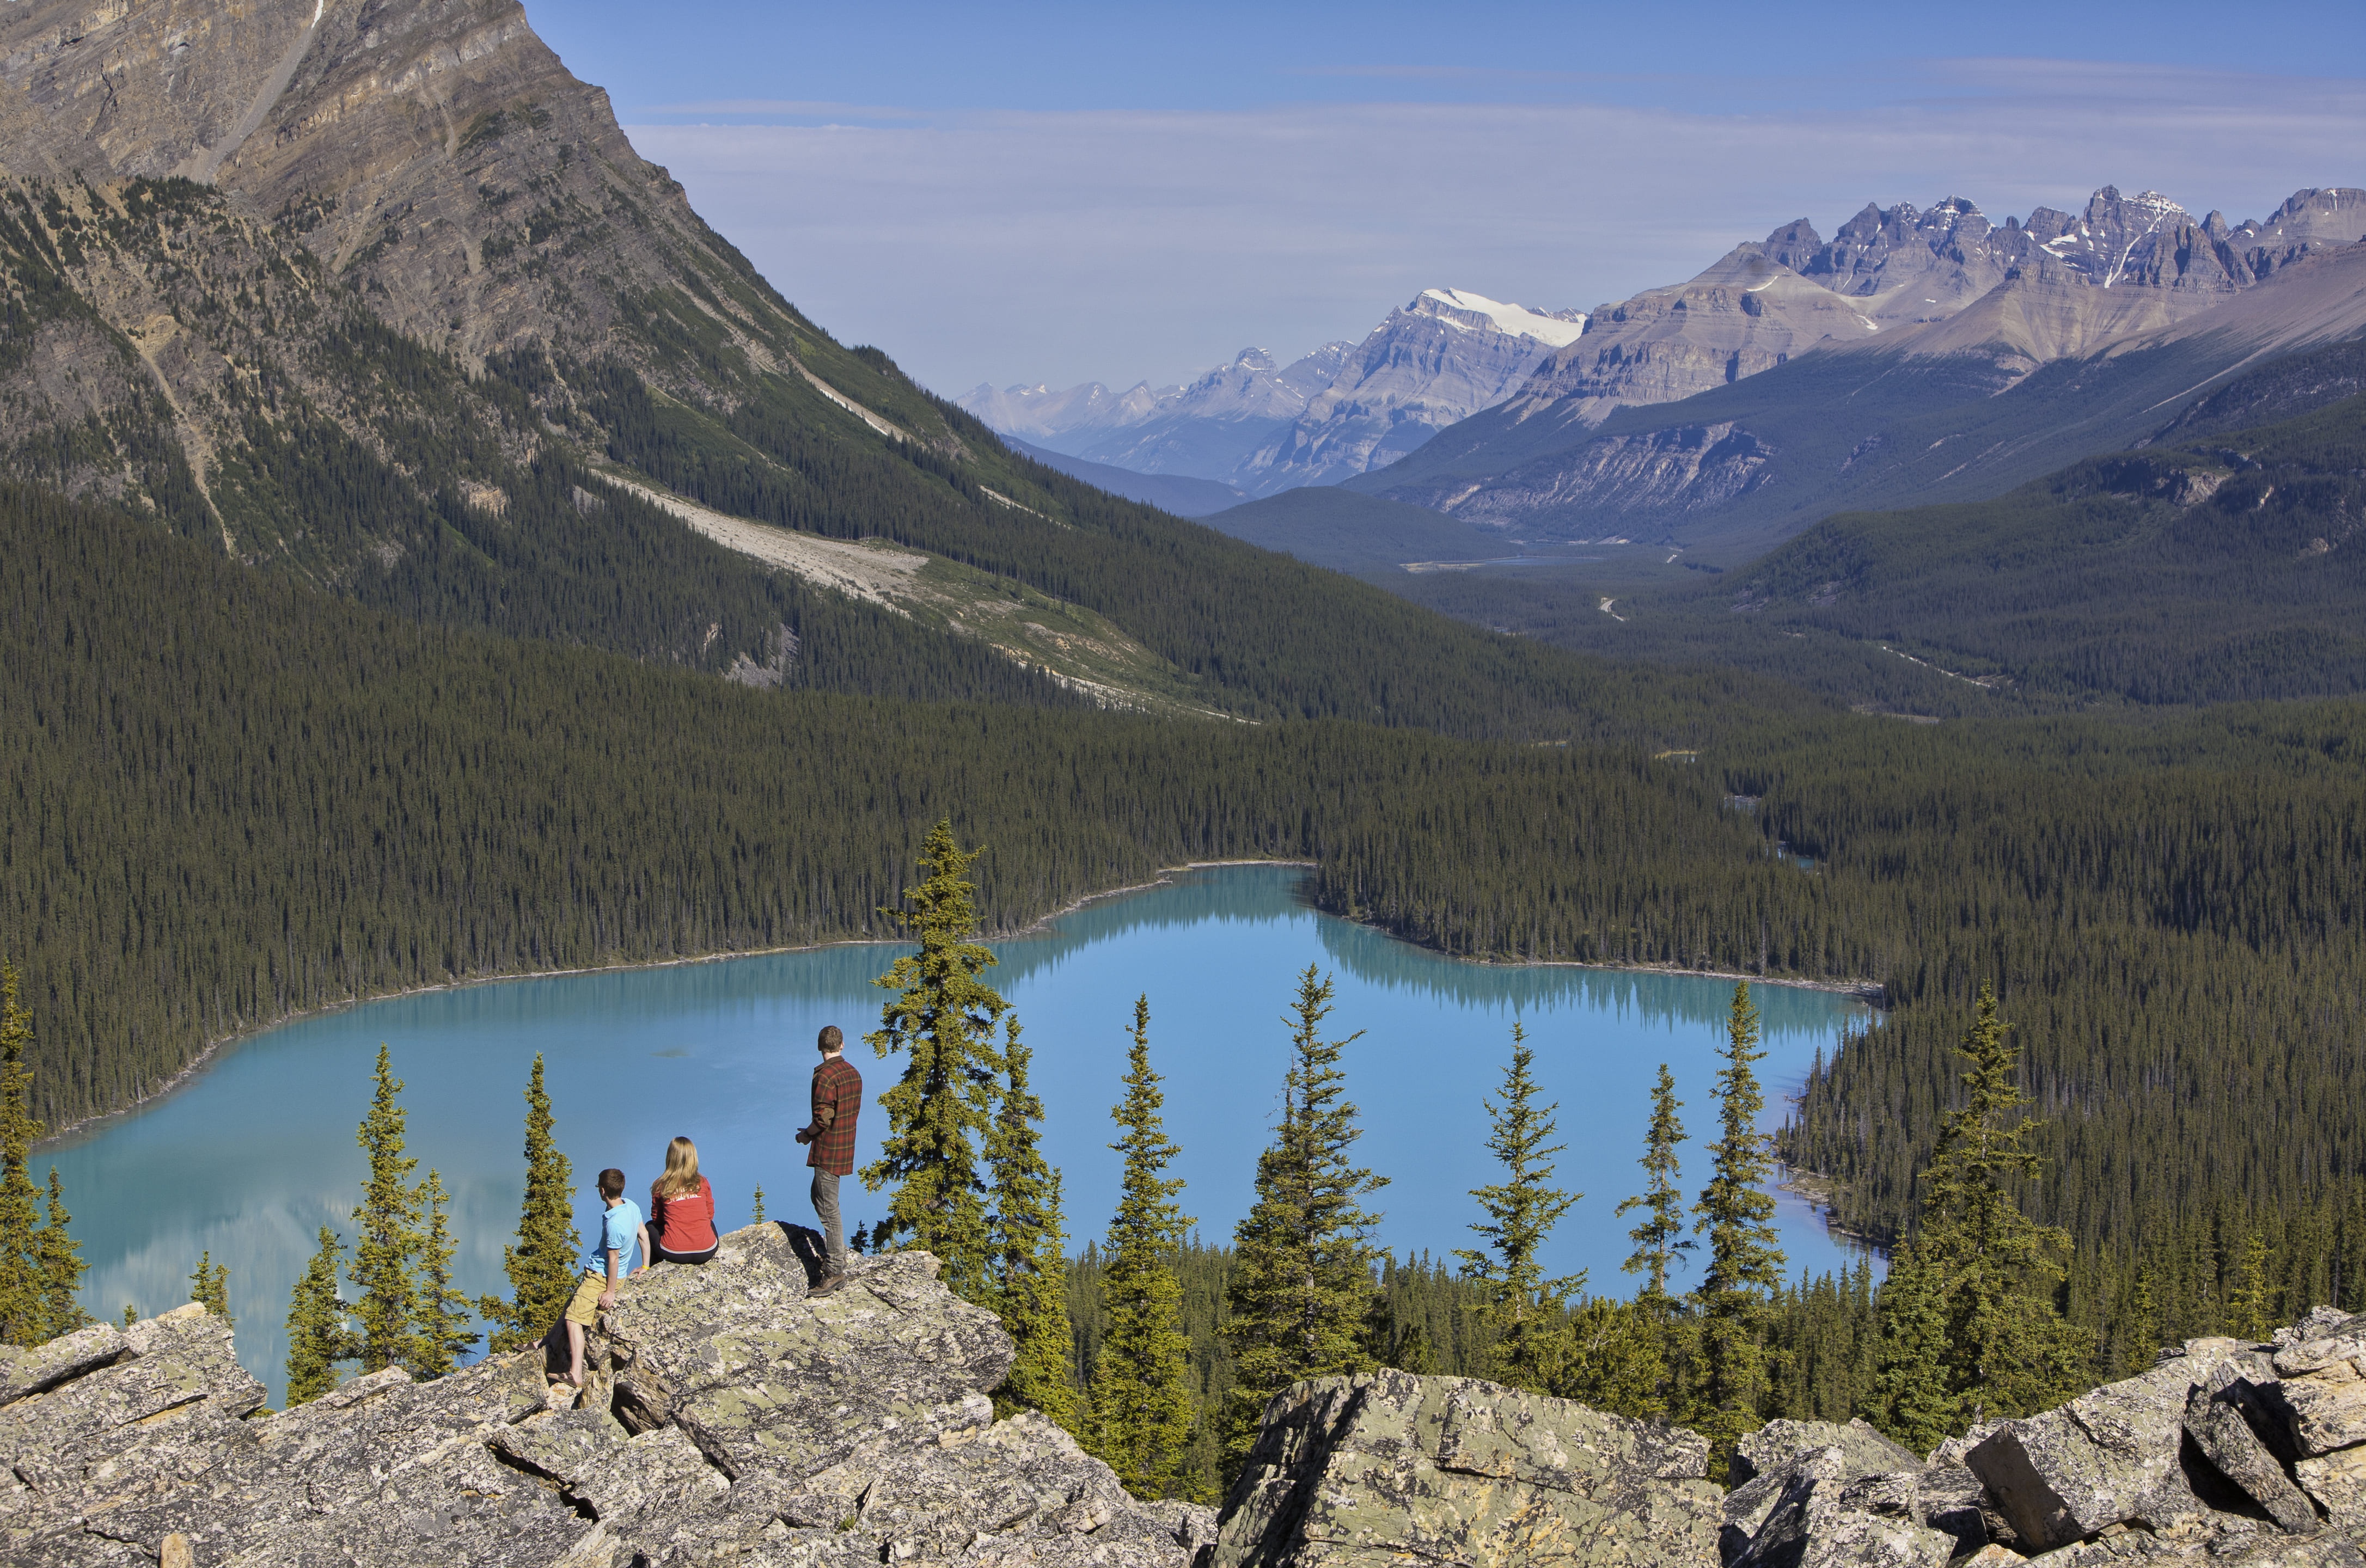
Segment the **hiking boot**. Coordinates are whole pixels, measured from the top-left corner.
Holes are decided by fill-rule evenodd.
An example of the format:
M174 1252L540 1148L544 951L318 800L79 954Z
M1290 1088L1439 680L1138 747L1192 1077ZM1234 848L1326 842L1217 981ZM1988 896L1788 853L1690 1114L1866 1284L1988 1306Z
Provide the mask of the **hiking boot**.
M835 1273L828 1276L808 1290L808 1299L832 1294L849 1282L849 1276L842 1273Z

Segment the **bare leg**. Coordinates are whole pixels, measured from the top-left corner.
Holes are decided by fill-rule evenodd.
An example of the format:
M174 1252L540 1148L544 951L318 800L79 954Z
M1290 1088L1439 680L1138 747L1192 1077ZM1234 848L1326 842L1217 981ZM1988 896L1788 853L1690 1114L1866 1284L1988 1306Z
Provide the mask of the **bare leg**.
M580 1392L584 1382L584 1364L585 1331L582 1325L569 1319L566 1323L569 1351L569 1383Z

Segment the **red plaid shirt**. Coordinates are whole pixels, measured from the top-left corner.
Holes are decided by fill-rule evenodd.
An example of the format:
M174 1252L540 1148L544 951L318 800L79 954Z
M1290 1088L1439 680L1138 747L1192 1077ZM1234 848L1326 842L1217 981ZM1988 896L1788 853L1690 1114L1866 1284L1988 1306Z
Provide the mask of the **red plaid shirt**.
M815 1070L812 1084L813 1121L807 1130L814 1134L807 1165L842 1176L851 1174L856 1147L856 1126L862 1089L860 1072L842 1056L826 1058Z

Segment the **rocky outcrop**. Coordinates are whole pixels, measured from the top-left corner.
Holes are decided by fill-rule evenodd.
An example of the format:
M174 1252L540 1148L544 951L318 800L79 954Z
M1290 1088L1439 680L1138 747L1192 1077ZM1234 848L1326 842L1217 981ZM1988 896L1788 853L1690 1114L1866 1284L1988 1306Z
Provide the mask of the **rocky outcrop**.
M629 1280L589 1342L590 1380L580 1401L549 1391L542 1350L499 1358L427 1383L393 1370L350 1381L324 1398L276 1416L261 1410L265 1391L235 1363L228 1325L192 1305L122 1332L100 1326L0 1360L0 1559L17 1568L189 1562L490 1565L872 1564L923 1557L1120 1568L1185 1568L1213 1532L1212 1510L1136 1503L1062 1430L1031 1413L997 1422L986 1393L1008 1370L1012 1346L991 1314L952 1298L925 1252L857 1260L850 1287L812 1300L795 1232L765 1224L733 1233L705 1267L663 1267Z
M1725 1498L1721 1554L1727 1568L1793 1568L1853 1562L1990 1568L2025 1561L2063 1568L2122 1562L2295 1568L2366 1562L2366 1319L2322 1309L2266 1344L2201 1338L2165 1353L2152 1369L2036 1416L1987 1424L1917 1462L1868 1431L1808 1423L1776 1422L1744 1440L1735 1468L1742 1482Z
M1228 1498L1211 1556L1212 1568L1300 1568L1303 1565L1417 1561L1457 1563L1561 1562L1612 1565L1704 1564L1715 1560L1718 1490L1706 1480L1707 1444L1690 1431L1639 1422L1471 1379L1383 1372L1319 1380L1289 1388L1268 1405L1259 1438Z
M997 1421L986 1393L1008 1371L1013 1347L991 1314L952 1297L925 1252L857 1260L848 1288L814 1300L811 1233L760 1224L727 1235L713 1263L636 1276L589 1339L584 1393L551 1387L544 1350L498 1358L423 1384L395 1369L351 1380L319 1401L276 1415L233 1356L230 1326L194 1305L124 1330L97 1325L29 1350L0 1350L0 1559L15 1568L337 1564L851 1568L924 1558L1046 1568L1307 1568L1391 1563L1612 1565L1616 1568L2081 1568L2123 1562L2208 1568L2360 1568L2366 1555L2366 1320L2322 1309L2265 1344L2201 1338L2163 1353L2154 1368L2038 1415L1984 1425L1919 1460L1864 1424L1776 1421L1741 1440L1726 1492L1707 1481L1707 1445L1696 1434L1466 1378L1388 1371L1301 1382L1277 1396L1223 1509L1133 1499L1060 1428L1031 1412Z

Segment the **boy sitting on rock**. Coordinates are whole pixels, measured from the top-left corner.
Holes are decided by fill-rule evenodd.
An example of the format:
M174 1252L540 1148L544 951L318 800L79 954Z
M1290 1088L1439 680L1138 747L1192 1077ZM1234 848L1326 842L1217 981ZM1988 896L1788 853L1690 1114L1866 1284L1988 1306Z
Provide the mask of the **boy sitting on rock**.
M610 1168L600 1172L597 1185L606 1208L600 1237L586 1258L584 1275L565 1314L569 1357L569 1386L580 1393L584 1383L585 1331L594 1324L597 1313L614 1308L617 1283L632 1270L625 1265L637 1245L645 1270L652 1255L643 1216L637 1204L623 1196L626 1179L620 1169Z

